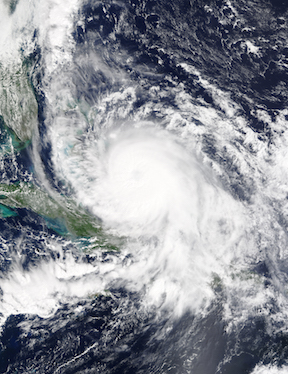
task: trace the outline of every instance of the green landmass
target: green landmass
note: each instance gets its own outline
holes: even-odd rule
[[[6,217],[17,216],[17,209],[24,208],[31,210],[45,219],[48,227],[52,229],[59,234],[65,236],[71,236],[75,238],[94,238],[89,243],[89,250],[96,248],[102,247],[109,250],[118,250],[120,243],[120,239],[115,238],[104,233],[99,220],[69,198],[59,195],[55,199],[39,187],[31,184],[22,182],[15,184],[0,184],[0,217]],[[25,63],[20,63],[4,67],[0,62],[0,153],[5,153],[22,150],[30,143],[34,130],[38,123],[38,106],[33,89],[28,77],[29,64]],[[12,13],[17,5],[17,0],[9,1]],[[83,103],[82,110],[84,114],[87,110],[87,104]]]
[[[247,270],[242,270],[235,273],[231,273],[231,276],[233,280],[238,278],[239,279],[242,281],[247,281],[252,280],[257,283],[259,284],[263,283],[264,279],[263,276],[252,270],[246,269]]]
[[[22,182],[15,184],[0,184],[0,201],[1,199],[0,214],[3,216],[15,215],[15,209],[20,208],[25,208],[29,209],[43,217],[46,221],[48,226],[61,235],[68,235],[76,237],[88,238],[95,237],[94,247],[102,247],[111,250],[117,250],[121,239],[117,239],[104,233],[99,220],[92,215],[83,208],[75,204],[72,199],[61,196],[57,200],[52,198],[49,194],[38,187],[31,184]]]
[[[2,116],[0,116],[0,151],[2,151],[2,153],[7,153],[12,151],[13,150],[20,151],[25,148],[27,147],[27,146],[30,142],[29,140],[25,141],[21,141],[17,136],[14,131],[5,125],[4,120]]]
[[[31,139],[34,130],[38,122],[38,105],[31,85],[28,78],[28,67],[24,64],[20,63],[4,67],[0,62],[0,114],[7,128],[11,129],[16,138],[24,144],[25,144]]]
[[[212,280],[210,284],[211,288],[217,293],[223,291],[223,283],[219,275],[218,274],[213,272],[212,275]]]

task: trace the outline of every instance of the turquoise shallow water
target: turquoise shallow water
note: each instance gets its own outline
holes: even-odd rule
[[[287,102],[287,6],[282,2],[178,1],[172,4],[168,1],[72,1],[64,5],[59,1],[0,2],[0,41],[0,169],[0,288],[0,372],[7,373],[191,373],[195,374],[246,373],[285,373],[287,369]]]

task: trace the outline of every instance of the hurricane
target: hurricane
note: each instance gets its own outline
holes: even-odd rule
[[[287,226],[288,198],[287,153],[288,131],[287,69],[288,65],[287,26],[288,7],[284,1],[251,2],[184,0],[125,0],[117,1],[71,0],[65,3],[55,0],[0,0],[0,297],[0,373],[93,373],[126,374],[130,373],[221,374],[282,374],[288,372]]]

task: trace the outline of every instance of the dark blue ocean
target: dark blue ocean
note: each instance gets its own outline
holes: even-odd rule
[[[288,374],[288,3],[283,0],[157,0],[92,1],[72,0],[0,0],[0,373],[167,374]]]

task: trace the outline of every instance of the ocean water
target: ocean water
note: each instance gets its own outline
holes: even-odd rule
[[[287,242],[288,212],[288,100],[287,89],[288,67],[288,7],[285,1],[270,1],[132,0],[118,1],[0,0],[0,323],[0,373],[81,373],[138,374],[142,373],[209,374],[288,374],[288,257]]]

